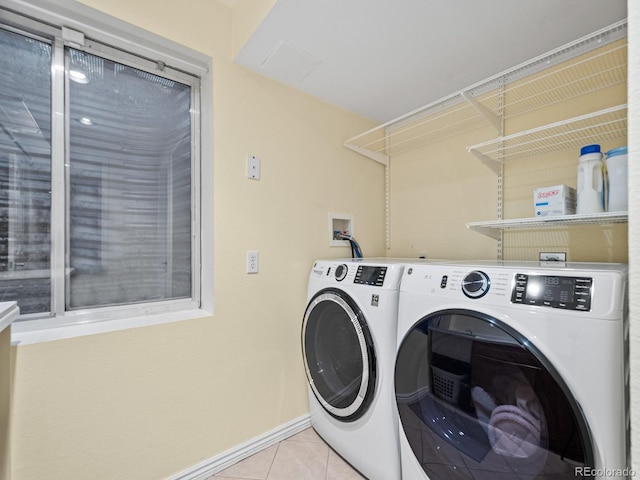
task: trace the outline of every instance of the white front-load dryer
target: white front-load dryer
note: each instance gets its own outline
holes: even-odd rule
[[[398,437],[398,417],[395,411],[393,380],[396,346],[398,296],[403,264],[384,259],[322,260],[315,262],[309,277],[308,302],[302,323],[302,342],[304,366],[309,384],[309,407],[312,426],[327,444],[369,480],[399,480],[401,476]]]
[[[462,262],[405,266],[399,302],[398,349],[394,381],[400,429],[400,444],[403,480],[455,480],[459,479],[526,480],[592,478],[627,478],[630,474],[628,448],[628,376],[626,355],[627,266],[618,264],[556,264],[551,266],[520,262]]]

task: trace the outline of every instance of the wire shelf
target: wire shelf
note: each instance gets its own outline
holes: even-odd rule
[[[388,163],[388,158],[486,125],[495,125],[498,132],[500,120],[511,118],[582,95],[625,83],[627,78],[627,22],[624,20],[578,40],[420,108],[347,140],[345,146],[382,163]]]
[[[625,104],[589,114],[554,123],[508,136],[498,138],[476,145],[468,147],[468,151],[490,167],[495,171],[499,172],[499,165],[512,161],[525,158],[531,158],[542,155],[571,149],[578,150],[586,144],[603,143],[608,141],[627,138],[627,105]]]
[[[593,214],[578,214],[543,217],[538,217],[472,222],[466,224],[469,229],[473,230],[496,239],[500,239],[501,232],[505,230],[538,229],[566,227],[578,225],[604,225],[624,223],[628,222],[628,211],[621,211],[619,212],[608,212]]]

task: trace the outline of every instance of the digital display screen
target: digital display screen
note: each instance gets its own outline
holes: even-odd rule
[[[565,276],[516,274],[511,301],[515,303],[573,310],[589,311],[591,307],[591,290],[594,279],[586,277],[569,277]]]
[[[575,278],[552,276],[539,276],[537,277],[530,277],[527,284],[525,297],[528,299],[533,299],[551,302],[574,303]]]
[[[378,286],[382,286],[383,285],[387,267],[367,266],[362,265],[358,267],[358,270],[354,279],[354,283]]]

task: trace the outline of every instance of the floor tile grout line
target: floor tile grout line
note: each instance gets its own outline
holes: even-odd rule
[[[276,449],[272,458],[266,475],[263,480],[268,480],[270,474],[273,466],[275,462],[276,457],[279,451],[282,441],[281,441],[276,444]]]
[[[325,468],[323,476],[322,475],[323,480],[330,480],[329,470],[329,466],[331,458],[331,453],[335,451],[319,436],[319,440],[304,438],[296,438],[290,437],[282,440],[275,444],[276,449],[271,459],[265,476],[260,478],[254,477],[236,477],[248,480],[252,478],[255,480],[268,480],[272,472],[273,474],[273,468],[281,445],[286,442],[318,446],[322,446],[326,447],[325,454]],[[214,476],[207,480],[214,480],[215,474]],[[298,479],[291,479],[287,478],[287,480],[300,480]]]
[[[328,480],[329,461],[331,454],[331,446],[330,448],[327,444],[327,450],[325,466],[324,480]]]

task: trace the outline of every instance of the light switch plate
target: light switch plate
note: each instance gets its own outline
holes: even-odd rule
[[[254,155],[248,155],[247,160],[247,175],[249,179],[256,180],[260,180],[260,158]]]

